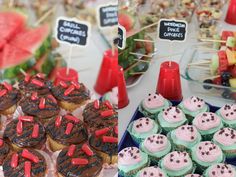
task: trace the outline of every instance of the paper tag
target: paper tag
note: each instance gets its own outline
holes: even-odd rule
[[[79,21],[73,18],[58,17],[56,25],[56,31],[55,29],[56,34],[56,38],[59,43],[66,43],[71,45],[75,45],[85,47],[89,44],[88,43],[90,35],[90,24],[86,22]]]
[[[98,20],[100,28],[108,27],[112,27],[118,25],[118,9],[117,5],[114,5],[110,4],[108,5],[104,5],[99,7],[98,10]]]
[[[118,39],[117,37],[118,41],[117,47],[120,49],[124,49],[126,44],[126,30],[123,26],[119,25],[118,26]]]
[[[158,29],[159,39],[163,40],[174,41],[180,42],[184,42],[186,38],[188,25],[186,21],[179,20],[167,19],[161,19],[159,22]]]

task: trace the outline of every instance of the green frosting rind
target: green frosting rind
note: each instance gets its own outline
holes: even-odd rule
[[[146,107],[145,106],[143,102],[145,101],[142,101],[139,107],[140,112],[141,112],[145,115],[155,115],[157,114],[164,109],[172,105],[171,102],[170,102],[167,100],[165,100],[164,103],[164,105],[160,107],[152,109],[150,109]]]
[[[178,106],[179,108],[180,106],[180,108],[185,114],[190,116],[193,117],[197,116],[199,114],[204,112],[208,112],[209,110],[209,106],[205,104],[205,106],[197,111],[191,111],[186,108],[183,103],[182,101]]]
[[[233,128],[236,128],[236,120],[230,121],[231,120],[226,120],[222,115],[220,112],[220,111],[219,109],[216,113],[217,115],[221,117],[222,120],[225,125]]]
[[[211,166],[212,167],[208,167],[205,171],[203,175],[205,176],[203,177],[209,177],[209,173],[213,167]],[[235,175],[234,177],[236,177],[236,172]],[[231,166],[233,167],[235,166]],[[234,169],[235,169],[236,168],[234,168]]]
[[[140,175],[142,172],[142,170],[140,170],[135,177],[140,177]],[[162,177],[168,177],[166,173],[162,170],[161,172],[165,175]]]
[[[209,135],[213,134],[218,131],[222,128],[223,128],[223,124],[222,121],[221,121],[219,126],[208,130],[201,130],[196,127],[202,136],[203,135]]]
[[[225,151],[232,150],[236,150],[236,144],[230,146],[226,146],[222,144],[221,144],[213,138],[213,142],[217,145],[223,150]]]

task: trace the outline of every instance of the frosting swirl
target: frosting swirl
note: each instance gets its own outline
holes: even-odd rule
[[[139,118],[139,119],[134,121],[133,125],[133,129],[137,132],[139,133],[143,133],[148,132],[153,129],[154,125],[154,120],[151,119],[146,117],[142,117],[144,118]]]
[[[191,111],[197,111],[201,109],[205,106],[205,102],[203,101],[204,100],[197,97],[193,96],[189,98],[188,98],[183,101],[183,103],[186,109],[190,110]]]
[[[168,144],[168,140],[166,136],[159,134],[156,134],[152,135],[148,137],[144,140],[144,145],[146,149],[152,153],[160,152],[161,151],[165,150]]]
[[[175,131],[175,135],[177,138],[177,139],[188,142],[192,142],[196,140],[198,136],[198,132],[196,128],[194,126],[190,125],[184,125],[179,127],[175,130],[173,131]]]
[[[236,145],[236,130],[235,130],[231,128],[223,128],[214,134],[214,138],[213,139],[220,144],[225,146],[229,146]]]
[[[139,163],[142,159],[140,151],[137,147],[128,147],[124,149],[118,153],[118,164],[123,165],[134,165]]]
[[[231,121],[236,120],[236,104],[230,104],[232,105],[227,104],[224,106],[219,110],[222,117],[227,120]]]
[[[151,167],[147,167],[141,170],[141,171],[137,177],[166,177],[165,173],[158,167],[157,166],[153,166]]]
[[[228,164],[218,163],[220,164],[216,164],[211,167],[210,168],[207,174],[210,177],[235,177],[236,175],[236,174],[235,170],[233,166]]]
[[[146,99],[144,99],[143,103],[145,107],[149,109],[153,109],[158,108],[164,106],[165,99],[162,95],[158,94],[152,94],[150,93]]]
[[[182,110],[179,109],[179,108],[172,106],[169,107],[165,109],[164,109],[163,113],[163,117],[166,121],[170,123],[174,123],[179,122],[183,120],[183,114]]]

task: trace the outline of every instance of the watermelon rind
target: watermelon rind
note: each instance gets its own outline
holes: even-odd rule
[[[51,39],[52,39],[50,35],[49,35],[46,40],[45,39],[41,46],[37,49],[34,55],[36,59],[36,60],[40,59],[43,55],[52,49],[51,44]]]

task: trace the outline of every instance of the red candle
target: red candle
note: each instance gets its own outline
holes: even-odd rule
[[[57,70],[56,77],[54,84],[57,85],[59,85],[57,84],[61,82],[59,81],[65,81],[63,82],[71,81],[78,82],[79,76],[77,71],[71,68],[69,68],[69,72],[67,75],[67,68],[65,67],[61,67],[63,68],[60,68]]]
[[[176,101],[180,101],[182,98],[182,93],[180,77],[179,66],[176,62],[171,61],[167,61],[167,62],[162,63],[160,69],[159,78],[156,91],[160,94],[167,99]]]

